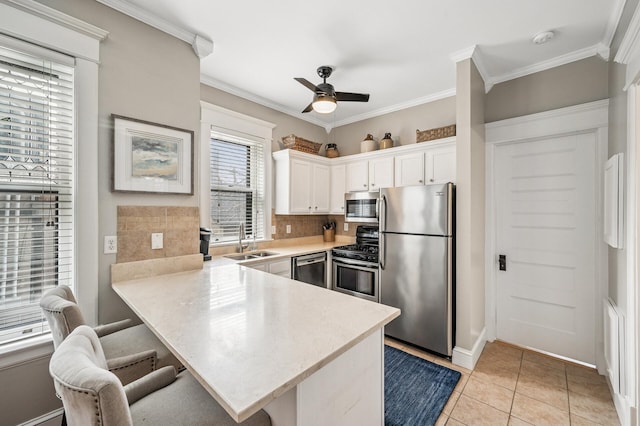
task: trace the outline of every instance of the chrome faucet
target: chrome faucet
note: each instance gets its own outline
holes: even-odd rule
[[[244,222],[241,222],[239,226],[239,236],[237,250],[239,253],[243,253],[243,250],[248,247],[248,244],[243,244],[242,242],[243,236],[245,233],[245,226]]]

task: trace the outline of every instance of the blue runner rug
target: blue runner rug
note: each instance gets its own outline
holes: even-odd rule
[[[447,402],[461,376],[461,373],[414,356],[392,347],[385,345],[384,362],[385,426],[434,425]]]

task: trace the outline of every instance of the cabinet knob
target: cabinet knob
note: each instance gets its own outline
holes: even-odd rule
[[[342,209],[340,210],[344,210],[344,206],[339,207]]]
[[[417,182],[422,183],[423,183],[423,180],[421,179]]]
[[[315,210],[319,209],[317,208],[319,207],[315,206]]]
[[[310,210],[313,208],[310,206],[307,208]]]
[[[432,178],[431,177],[430,182],[434,182],[434,179]]]
[[[367,187],[367,184],[364,184],[363,187]]]
[[[375,183],[372,183],[371,186],[375,186]]]

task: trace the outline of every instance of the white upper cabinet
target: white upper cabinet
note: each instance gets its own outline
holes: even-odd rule
[[[433,149],[428,151],[425,153],[426,165],[425,169],[426,183],[437,183],[456,182],[456,150],[455,143],[451,145]]]
[[[287,155],[273,153],[276,161],[275,178],[276,201],[275,206],[276,214],[313,214],[320,213],[325,214],[329,213],[330,187],[330,167],[325,164],[317,164],[311,161],[291,157]],[[287,151],[278,151],[287,154]]]
[[[369,160],[369,190],[373,191],[394,186],[394,157],[392,156]]]
[[[362,191],[369,191],[369,170],[367,161],[357,161],[359,162],[348,163],[346,166],[346,186],[347,192]]]
[[[388,157],[384,157],[347,163],[346,167],[347,181],[347,192],[366,191],[374,191],[382,188],[394,186],[394,159],[392,155]]]
[[[331,176],[330,199],[330,208],[329,210],[331,214],[344,214],[344,194],[346,191],[346,165],[340,163],[340,165],[331,165]]]
[[[325,157],[289,150],[276,151],[272,154],[275,164],[275,214],[344,214],[344,192],[367,191],[376,191],[384,187],[419,185],[434,183],[456,182],[456,156],[455,137],[425,143],[406,145],[380,151],[376,151],[330,159]]]
[[[395,186],[399,187],[415,185],[424,185],[425,181],[425,153],[420,152],[419,152],[395,156]]]

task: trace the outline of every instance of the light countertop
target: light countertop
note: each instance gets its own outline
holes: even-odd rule
[[[245,267],[235,261],[223,266],[213,261],[204,263],[204,269],[113,283],[113,288],[134,311],[180,359],[236,421],[244,420],[401,314],[397,309]],[[298,247],[266,249],[284,256],[326,250],[340,243],[323,243],[303,248]]]

